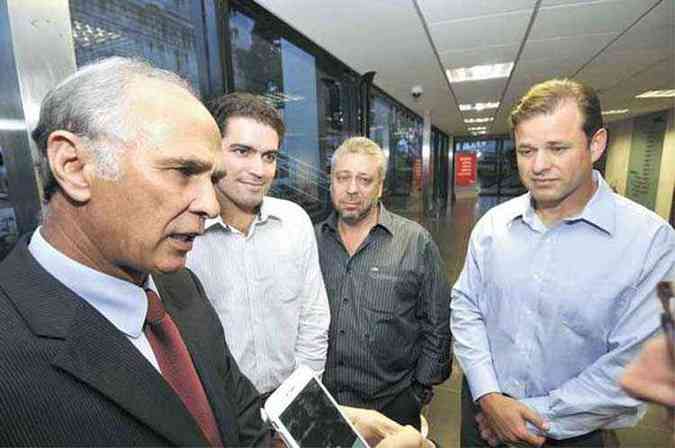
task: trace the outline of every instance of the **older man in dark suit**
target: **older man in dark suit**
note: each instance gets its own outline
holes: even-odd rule
[[[205,218],[217,216],[219,209],[212,183],[222,177],[219,127],[183,80],[174,74],[134,60],[111,58],[81,69],[52,90],[43,101],[39,123],[33,134],[46,166],[45,197],[47,202],[43,224],[34,232],[21,238],[14,250],[0,265],[0,446],[255,446],[268,444],[268,433],[260,418],[260,398],[250,382],[240,372],[227,347],[222,327],[197,278],[183,265],[195,237],[203,232]],[[366,411],[350,410],[359,427],[375,441],[392,434],[381,447],[420,446],[420,435]]]
[[[180,77],[137,61],[115,58],[82,69],[51,91],[42,104],[40,120],[33,136],[50,170],[44,187],[47,203],[43,225],[30,235],[24,236],[0,267],[0,445],[118,446],[147,445],[254,445],[264,443],[266,433],[260,420],[258,395],[229,355],[220,324],[195,277],[183,267],[194,238],[203,231],[204,218],[218,215],[218,206],[212,186],[213,177],[218,175],[220,136],[216,123]],[[146,310],[158,312],[146,324]]]

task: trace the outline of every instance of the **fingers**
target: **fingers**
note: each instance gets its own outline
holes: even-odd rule
[[[377,448],[422,448],[423,444],[423,440],[420,433],[410,426],[404,427],[394,435],[388,437],[375,447]]]
[[[539,414],[530,408],[526,406],[521,404],[521,414],[525,420],[529,422],[543,432],[549,431],[550,427],[549,423],[545,421]]]

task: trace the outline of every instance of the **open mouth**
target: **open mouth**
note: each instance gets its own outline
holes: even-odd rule
[[[173,242],[175,246],[182,250],[188,251],[192,249],[193,240],[200,234],[196,233],[176,233],[171,235],[170,234],[170,238]]]

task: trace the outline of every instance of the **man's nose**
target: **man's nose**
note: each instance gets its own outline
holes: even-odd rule
[[[205,218],[216,218],[220,213],[220,206],[217,200],[215,186],[209,179],[205,179],[200,185],[196,196],[192,203],[191,211]]]
[[[547,151],[543,150],[539,150],[535,152],[533,163],[533,172],[538,173],[545,171],[550,168],[551,163],[550,156]]]

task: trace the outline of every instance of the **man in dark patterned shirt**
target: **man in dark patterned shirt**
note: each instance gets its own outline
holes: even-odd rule
[[[331,173],[331,195],[336,212],[316,228],[321,264],[331,309],[329,344],[324,383],[341,404],[373,408],[402,424],[410,424],[420,429],[420,408],[432,398],[432,386],[449,377],[449,304],[450,294],[445,269],[437,247],[426,230],[416,223],[387,211],[379,202],[385,176],[386,159],[379,146],[367,138],[355,137],[344,142],[333,155]]]

